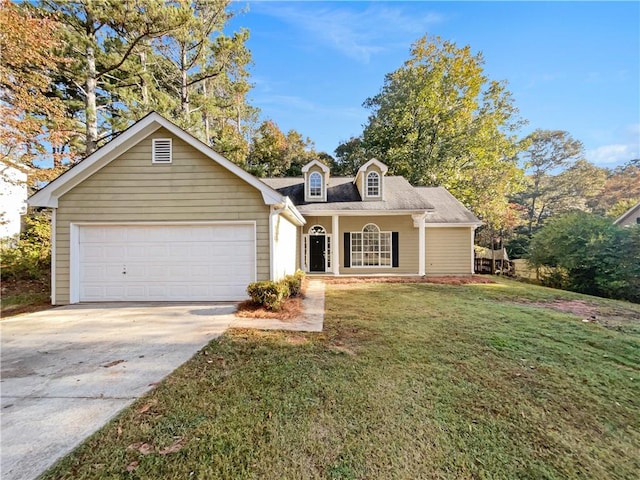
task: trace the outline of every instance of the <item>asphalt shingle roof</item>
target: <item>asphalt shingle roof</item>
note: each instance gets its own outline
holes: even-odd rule
[[[481,223],[479,219],[470,211],[447,190],[443,187],[414,187],[417,192],[434,206],[434,211],[426,216],[426,223]]]
[[[452,195],[444,187],[413,187],[403,176],[384,176],[384,201],[362,201],[358,190],[354,183],[354,177],[330,177],[327,193],[327,202],[305,202],[304,195],[304,181],[300,177],[266,178],[260,180],[283,195],[288,196],[301,214],[311,214],[329,210],[334,211],[400,211],[405,210],[409,212],[429,211],[426,219],[426,223],[481,223],[478,219]]]
[[[327,202],[304,202],[304,179],[287,177],[283,178],[264,178],[262,181],[282,194],[288,196],[301,213],[307,213],[325,210],[389,210],[396,211],[400,210],[417,211],[432,210],[432,205],[425,198],[416,191],[404,177],[396,176],[389,176],[384,178],[384,201],[362,201],[361,197],[352,177],[330,177],[327,193]]]

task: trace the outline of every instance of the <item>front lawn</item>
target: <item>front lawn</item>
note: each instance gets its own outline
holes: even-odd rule
[[[494,284],[458,285],[362,283],[327,285],[325,332],[312,334],[235,330],[214,341],[151,392],[43,476],[48,479],[138,478],[143,479],[416,479],[421,478],[564,479],[568,478],[635,479],[640,469],[640,306],[501,280]]]

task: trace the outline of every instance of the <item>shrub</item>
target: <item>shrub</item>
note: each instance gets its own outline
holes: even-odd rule
[[[25,230],[17,241],[6,240],[1,243],[0,249],[2,269],[1,274],[2,279],[40,280],[49,274],[51,258],[50,239],[50,225],[48,215],[41,213],[25,218],[26,225]]]
[[[302,285],[305,275],[303,271],[298,270],[292,275],[288,275],[284,277],[283,282],[286,282],[289,288],[290,296],[295,297],[301,294]]]
[[[284,282],[264,281],[254,282],[248,285],[247,292],[254,303],[261,305],[270,310],[279,310],[285,299],[290,295],[288,283]]]
[[[536,267],[547,267],[548,273],[540,277],[544,285],[555,286],[583,293],[640,302],[640,227],[622,228],[612,224],[610,220],[582,212],[573,212],[552,219],[531,238],[529,263]]]

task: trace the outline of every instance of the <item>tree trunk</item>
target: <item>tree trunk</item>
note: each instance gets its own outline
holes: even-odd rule
[[[87,75],[85,87],[86,131],[86,156],[92,154],[97,148],[98,136],[97,103],[96,99],[97,81],[96,65],[95,52],[93,46],[88,46],[86,51]]]
[[[145,48],[143,46],[139,54],[142,72],[141,79],[141,91],[143,110],[146,114],[150,109],[149,92],[147,78],[147,56]]]
[[[186,119],[189,112],[188,80],[187,61],[185,48],[183,46],[182,50],[181,65],[181,111]]]
[[[206,108],[203,108],[202,113],[203,121],[204,125],[205,143],[208,145],[212,146],[211,135],[211,131],[210,120],[209,115]],[[208,98],[208,94],[207,83],[205,80],[202,84],[202,91],[204,99],[204,104],[206,105]]]

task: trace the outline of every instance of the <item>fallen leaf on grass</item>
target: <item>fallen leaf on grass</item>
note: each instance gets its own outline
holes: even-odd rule
[[[179,438],[174,444],[166,448],[159,451],[158,450],[158,454],[162,455],[166,455],[172,453],[178,452],[184,445],[186,442],[183,438]]]
[[[151,401],[146,403],[145,404],[138,408],[137,413],[140,414],[147,412],[151,407],[156,405],[157,401],[155,399]]]
[[[132,461],[126,468],[126,470],[129,472],[131,472],[136,469],[139,464],[139,462],[137,461]]]
[[[137,442],[132,444],[127,447],[128,450],[136,450],[143,455],[147,455],[153,453],[154,453],[154,446],[148,443],[142,442]]]
[[[103,365],[103,368],[108,368],[119,364],[125,362],[125,360],[121,359],[120,360],[116,360]]]

